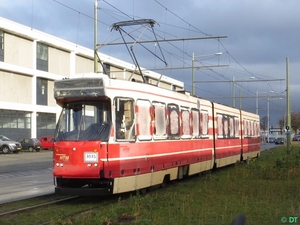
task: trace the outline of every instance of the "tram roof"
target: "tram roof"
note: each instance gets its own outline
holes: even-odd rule
[[[153,80],[157,82],[162,82],[173,86],[180,90],[184,90],[184,83],[180,81],[167,76],[163,75],[150,71],[146,71],[144,74],[145,77]],[[70,79],[75,78],[97,78],[102,77],[100,78],[106,77],[109,79],[118,79],[114,77],[112,78],[109,77],[109,76],[102,73],[82,73],[78,74],[74,74],[70,76]],[[149,81],[149,84],[154,84],[153,82],[151,83]]]

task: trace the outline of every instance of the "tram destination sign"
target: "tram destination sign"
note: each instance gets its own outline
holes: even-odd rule
[[[104,96],[105,94],[103,80],[102,78],[80,78],[76,79],[68,79],[56,81],[54,83],[54,97],[55,99],[68,97],[95,97]]]

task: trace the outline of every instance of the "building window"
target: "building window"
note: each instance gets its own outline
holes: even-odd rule
[[[109,76],[110,78],[110,65],[105,63],[103,63],[103,68],[104,72],[103,70],[104,74],[105,74]]]
[[[37,129],[49,129],[53,131],[55,131],[54,130],[56,126],[56,114],[48,113],[37,113],[36,117],[37,121]]]
[[[56,124],[55,120],[56,116],[54,113],[37,113],[36,117],[37,129],[44,129],[54,131]]]
[[[37,78],[37,84],[36,95],[36,99],[37,103],[35,104],[42,105],[46,105],[49,103],[47,102],[48,96],[48,84],[46,79]]]
[[[50,113],[38,113],[36,114],[37,130],[37,137],[45,136],[50,135],[54,135],[54,131],[56,126],[56,114]]]
[[[38,70],[40,70],[48,72],[48,46],[44,44],[38,42],[37,45],[37,63],[36,65]]]
[[[0,61],[2,61],[3,63],[4,59],[4,33],[1,29],[0,32]]]
[[[8,110],[0,110],[0,134],[1,134],[8,137],[13,140],[15,140],[21,137],[30,137],[31,127],[31,113],[29,112],[20,111]]]

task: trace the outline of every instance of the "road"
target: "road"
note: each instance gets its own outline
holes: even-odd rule
[[[261,146],[261,151],[268,150],[272,151],[271,150],[271,149],[277,147],[281,145],[276,145],[273,143],[262,143]]]
[[[40,152],[21,152],[18,154],[0,154],[0,204],[8,202],[15,201],[37,196],[54,193],[53,177],[52,172],[53,162],[52,155],[53,155],[52,151],[42,151]]]

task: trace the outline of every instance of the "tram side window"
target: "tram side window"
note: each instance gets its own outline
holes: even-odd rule
[[[163,103],[154,102],[153,105],[152,115],[154,122],[154,132],[153,132],[155,140],[156,139],[164,139],[167,137],[166,130],[167,125],[166,114],[166,105]]]
[[[233,117],[229,117],[229,135],[230,137],[234,137],[234,118]]]
[[[239,119],[236,117],[234,117],[234,129],[235,137],[238,137],[239,135]]]
[[[228,116],[224,115],[223,116],[223,122],[224,134],[224,138],[228,138],[229,136],[229,127]]]
[[[249,138],[251,135],[251,125],[250,121],[247,121],[247,132]]]
[[[217,114],[217,120],[218,134],[218,138],[238,138],[239,136],[239,121],[238,117],[232,116],[231,115]]]
[[[188,110],[186,109],[182,109],[181,113],[182,125],[182,137],[185,138],[189,138],[190,136],[190,114]]]
[[[204,136],[208,135],[208,126],[209,120],[208,111],[204,110],[202,110],[201,113],[201,123],[200,121],[201,127],[201,135]]]
[[[179,115],[179,111],[178,106],[173,104],[169,104],[168,106],[169,118],[169,128],[168,130],[169,138],[178,138],[180,134],[180,130]]]
[[[138,139],[141,140],[150,140],[151,138],[151,132],[150,128],[151,120],[151,116],[150,112],[151,104],[148,100],[137,100],[137,108],[138,106],[137,115],[137,131]]]
[[[199,129],[200,131],[199,126],[200,122],[199,117],[199,111],[197,110],[192,110],[192,125],[193,127],[192,132],[193,130],[192,136],[195,138],[199,138]]]
[[[125,98],[116,98],[115,101],[115,111],[116,119],[115,123],[116,129],[116,139],[119,140],[131,140],[135,138],[135,128],[134,105],[134,101],[133,99]]]
[[[248,132],[250,133],[248,133],[251,138],[252,135],[252,129],[253,131],[252,127],[253,129],[252,124],[253,124],[252,121],[248,121],[249,125],[248,128],[249,128]]]
[[[250,124],[251,126],[250,121],[246,120],[247,128],[247,136],[250,137],[251,135],[250,130],[251,132]]]
[[[217,120],[218,134],[218,138],[234,138],[239,136],[239,121],[238,117],[230,116],[232,115],[217,114]]]
[[[247,137],[248,135],[248,123],[245,119],[243,122],[244,127],[243,131],[244,129],[244,136]]]
[[[218,114],[217,117],[217,122],[218,132],[217,132],[218,134],[218,138],[223,138],[224,133],[223,126],[223,116],[220,114]]]
[[[254,120],[253,125],[254,126],[253,128],[254,130],[253,129],[253,133],[254,131],[253,136],[257,137],[258,135],[257,130],[258,132],[257,127],[257,122],[255,121]]]
[[[256,136],[259,137],[260,135],[260,128],[259,123],[257,120],[255,124],[256,124]]]

